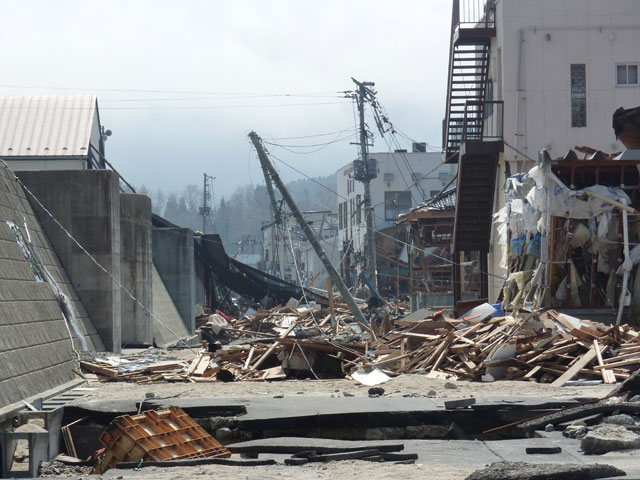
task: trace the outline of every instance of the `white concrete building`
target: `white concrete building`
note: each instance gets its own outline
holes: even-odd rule
[[[504,152],[497,154],[483,174],[496,180],[472,191],[469,186],[479,184],[471,177],[465,185],[465,173],[459,177],[459,204],[467,196],[473,206],[473,198],[487,197],[494,200],[481,212],[466,213],[458,208],[455,239],[456,251],[468,250],[471,240],[464,244],[471,235],[467,226],[474,224],[483,231],[479,239],[473,238],[479,250],[488,253],[488,297],[495,300],[501,288],[499,258],[492,253],[495,234],[491,226],[490,214],[505,203],[502,189],[506,176],[526,171],[531,167],[541,149],[546,148],[555,159],[576,146],[586,146],[606,152],[620,151],[624,148],[617,142],[611,125],[613,112],[619,107],[631,108],[640,105],[640,86],[638,75],[640,60],[640,0],[453,0],[453,10],[447,108],[445,114],[445,160],[461,164],[463,173],[467,151],[459,146],[470,140],[480,142],[504,140]]]
[[[398,215],[406,213],[412,208],[440,192],[455,176],[457,169],[456,164],[443,164],[441,154],[437,152],[415,152],[397,151],[392,153],[388,152],[369,153],[369,158],[377,161],[377,177],[370,182],[371,202],[374,209],[373,227],[378,231],[394,226]],[[354,271],[358,256],[363,254],[366,229],[366,223],[363,206],[364,184],[353,179],[353,163],[349,163],[337,171],[338,215],[338,241],[341,259],[347,254],[344,262],[338,270],[346,274],[345,267]]]

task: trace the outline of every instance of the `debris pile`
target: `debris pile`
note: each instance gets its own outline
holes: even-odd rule
[[[541,315],[530,315],[525,318],[501,317],[478,319],[477,315],[484,315],[473,310],[456,320],[449,320],[439,315],[434,318],[420,322],[404,331],[393,332],[373,350],[376,359],[370,364],[381,368],[392,374],[411,373],[427,373],[433,376],[454,376],[460,379],[489,381],[504,378],[511,380],[522,379],[561,386],[575,378],[600,380],[605,383],[614,383],[618,380],[627,378],[640,365],[640,335],[628,326],[607,327],[603,325],[580,320],[551,310]],[[486,304],[477,310],[487,313]]]
[[[81,361],[82,368],[99,375],[99,379],[144,383],[174,381],[195,383],[238,380],[255,381],[295,378],[335,378],[351,376],[360,382],[363,374],[374,373],[383,375],[376,383],[400,374],[417,373],[440,378],[454,378],[473,381],[491,381],[500,379],[533,381],[561,386],[573,381],[612,384],[625,379],[640,366],[640,333],[626,325],[610,327],[549,310],[541,314],[528,314],[519,318],[500,315],[490,304],[482,304],[456,319],[446,318],[442,310],[418,321],[383,318],[378,324],[364,325],[355,323],[345,308],[339,307],[333,312],[334,326],[330,325],[332,314],[317,308],[278,307],[270,311],[260,310],[252,317],[238,320],[215,318],[201,326],[203,346],[192,358],[183,361],[171,360],[156,361],[138,356]]]

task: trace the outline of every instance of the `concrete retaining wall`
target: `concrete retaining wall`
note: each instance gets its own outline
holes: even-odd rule
[[[120,194],[120,245],[121,255],[120,272],[122,285],[130,292],[145,306],[152,310],[152,252],[151,221],[151,200],[147,195],[129,194]],[[153,320],[150,314],[123,291],[121,297],[121,314],[122,344],[152,345],[153,341]]]
[[[157,270],[154,265],[153,270],[153,311],[157,321],[154,320],[154,343],[158,346],[162,347],[174,344],[181,339],[189,337],[190,333],[186,328]]]
[[[153,261],[168,292],[188,332],[193,335],[195,329],[195,282],[194,259],[194,232],[186,228],[154,228],[152,232],[153,254]]]
[[[32,268],[16,238],[16,233],[6,221],[16,223],[22,238],[32,238],[31,254],[39,257],[75,310],[78,326],[89,348],[100,350],[104,348],[65,272],[42,229],[23,191],[15,180],[12,172],[0,163],[0,408],[74,379],[72,345],[62,311],[50,284],[38,280],[36,276],[45,277],[42,267]],[[24,228],[25,218],[28,229]]]
[[[120,204],[118,178],[114,172],[101,170],[77,170],[73,171],[46,171],[18,172],[20,179],[79,242],[115,279],[120,279]],[[56,251],[103,342],[106,349],[119,353],[121,344],[121,293],[117,283],[98,267],[53,221],[43,210],[33,205],[45,231]]]

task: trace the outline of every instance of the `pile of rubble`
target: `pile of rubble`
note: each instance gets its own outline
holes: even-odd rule
[[[237,319],[214,314],[201,323],[202,348],[188,360],[157,360],[143,356],[97,358],[81,362],[82,368],[98,375],[102,381],[159,382],[177,382],[256,381],[292,378],[336,378],[353,376],[359,380],[374,371],[379,379],[406,373],[416,373],[441,378],[455,378],[473,381],[514,380],[518,379],[562,386],[576,380],[611,384],[626,379],[640,364],[640,334],[631,327],[624,325],[610,327],[549,310],[541,314],[525,314],[519,317],[502,316],[488,303],[472,309],[457,319],[449,318],[441,311],[419,319],[390,318],[388,313],[366,325],[355,322],[345,306],[338,305],[331,312],[313,305],[300,308],[289,306],[257,311],[253,316]]]

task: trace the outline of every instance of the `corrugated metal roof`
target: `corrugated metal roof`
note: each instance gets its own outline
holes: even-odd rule
[[[87,156],[97,104],[96,95],[43,95],[41,96],[12,96],[0,97],[0,156]]]

